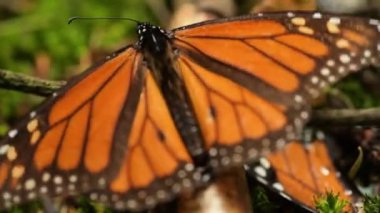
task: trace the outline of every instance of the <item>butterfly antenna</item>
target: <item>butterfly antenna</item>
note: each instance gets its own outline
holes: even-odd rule
[[[138,24],[142,23],[134,19],[122,17],[82,17],[76,16],[74,17],[69,18],[68,23],[68,24],[72,24],[71,23],[77,20],[126,20],[134,22],[137,24]]]

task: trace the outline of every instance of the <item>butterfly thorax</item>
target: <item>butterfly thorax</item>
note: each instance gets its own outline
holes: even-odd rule
[[[207,166],[205,162],[208,162],[206,153],[204,150],[204,145],[199,125],[195,119],[195,114],[192,108],[189,96],[186,90],[176,62],[177,52],[169,37],[169,33],[159,27],[149,24],[138,24],[139,44],[139,48],[143,54],[145,62],[152,74],[156,82],[162,93],[165,100],[169,107],[170,112],[182,138],[193,158],[194,162],[200,166]]]
[[[166,31],[159,27],[148,23],[142,23],[138,24],[137,29],[139,37],[139,48],[145,52],[146,53],[153,54],[151,55],[157,56],[161,55],[166,52],[167,46],[168,41],[169,43],[169,38]]]

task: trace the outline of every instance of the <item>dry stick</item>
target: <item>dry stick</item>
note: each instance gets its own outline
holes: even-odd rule
[[[61,87],[67,83],[64,81],[55,81],[45,80],[14,72],[0,69],[0,88],[7,89],[16,90],[25,93],[29,93],[41,96],[48,96]]]
[[[341,126],[364,125],[380,125],[380,107],[376,108],[371,108],[358,110],[356,109],[339,109],[321,110],[317,110],[313,111],[312,116],[312,120],[311,118],[310,124],[316,126],[337,125]]]

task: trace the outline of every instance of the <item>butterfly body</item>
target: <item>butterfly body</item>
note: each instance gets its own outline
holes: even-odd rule
[[[164,96],[165,101],[169,107],[169,110],[175,124],[195,164],[199,167],[207,168],[207,164],[208,162],[206,152],[203,147],[204,147],[199,125],[195,119],[195,115],[178,66],[176,66],[176,62],[178,55],[178,51],[170,40],[170,34],[159,27],[146,23],[142,23],[137,26],[139,38],[139,45],[138,49],[142,52],[147,67],[149,67],[153,77]],[[161,132],[159,137],[165,137]]]
[[[345,17],[339,17],[317,13],[290,13],[260,14],[205,22],[169,31],[147,24],[138,24],[139,42],[124,48],[70,81],[10,131],[0,145],[0,208],[4,208],[43,196],[57,196],[85,194],[94,200],[118,209],[142,210],[172,199],[179,193],[205,184],[220,171],[254,161],[262,155],[283,147],[288,140],[293,140],[310,116],[310,100],[317,95],[321,89],[343,77],[349,72],[370,65],[377,65],[379,61],[379,21]]]

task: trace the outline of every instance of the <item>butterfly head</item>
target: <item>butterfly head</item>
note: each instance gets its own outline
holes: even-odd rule
[[[168,33],[160,27],[153,25],[149,23],[139,23],[137,27],[137,31],[139,38],[139,40],[138,45],[140,50],[144,50],[157,54],[161,54],[165,52],[167,46],[167,42],[169,41]]]

